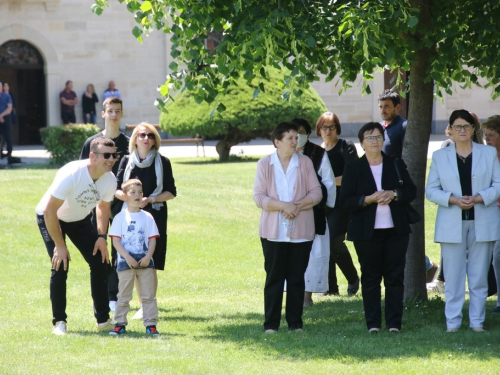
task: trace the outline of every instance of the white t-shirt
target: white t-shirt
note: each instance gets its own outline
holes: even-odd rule
[[[393,228],[394,224],[392,218],[391,211],[389,205],[383,205],[377,204],[376,214],[374,228],[377,229]],[[377,191],[383,190],[381,184],[382,177],[383,163],[376,166],[370,166],[377,187]]]
[[[130,212],[126,208],[114,217],[111,228],[109,232],[109,236],[119,238],[122,245],[129,254],[137,261],[138,261],[148,254],[149,239],[159,237],[158,228],[151,214],[145,211]],[[117,267],[117,271],[121,271],[130,268],[123,257],[118,252]],[[153,258],[147,268],[154,267]]]
[[[88,159],[71,162],[62,167],[57,173],[53,182],[36,207],[37,214],[42,215],[46,207],[51,196],[64,201],[63,205],[59,209],[57,213],[58,219],[67,222],[73,222],[81,220],[90,214],[91,210],[96,207],[99,201],[111,202],[114,196],[117,184],[114,174],[111,172],[104,173],[98,180],[94,182],[89,174],[88,165]]]

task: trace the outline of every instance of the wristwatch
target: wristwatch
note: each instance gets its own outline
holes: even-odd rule
[[[398,197],[398,194],[396,190],[393,190],[394,194],[394,199],[395,201]]]
[[[98,238],[105,238],[103,239],[107,240],[107,234],[98,234]]]

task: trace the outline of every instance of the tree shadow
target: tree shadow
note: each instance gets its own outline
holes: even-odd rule
[[[493,318],[487,315],[486,333],[475,333],[468,329],[469,322],[465,317],[468,313],[468,305],[464,307],[464,317],[461,330],[455,334],[445,333],[444,305],[442,301],[433,300],[411,306],[406,306],[401,333],[389,333],[384,326],[379,334],[368,334],[365,323],[362,300],[358,297],[348,299],[339,297],[320,300],[310,307],[304,309],[304,333],[289,332],[283,314],[280,330],[275,334],[264,334],[262,314],[250,313],[229,314],[221,317],[223,323],[212,325],[204,339],[218,341],[232,341],[252,352],[257,347],[271,357],[290,357],[284,360],[302,360],[344,358],[346,362],[359,363],[372,360],[389,359],[398,361],[407,358],[428,358],[433,354],[444,352],[460,355],[467,354],[469,359],[485,361],[500,357],[497,347],[500,336],[500,316]]]
[[[203,158],[203,160],[176,161],[177,164],[190,165],[218,164],[241,163],[256,163],[262,157],[245,156],[239,157],[241,156],[230,156],[227,160],[221,161],[217,158]]]

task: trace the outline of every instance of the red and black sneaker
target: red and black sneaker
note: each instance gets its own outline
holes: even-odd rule
[[[126,333],[126,330],[124,325],[116,325],[112,331],[108,333],[111,335],[117,336],[122,334]]]
[[[146,334],[150,334],[156,336],[160,335],[160,334],[156,328],[156,326],[155,325],[151,325],[146,327]]]

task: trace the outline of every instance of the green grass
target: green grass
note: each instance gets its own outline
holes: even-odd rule
[[[126,337],[115,338],[95,331],[90,292],[88,267],[76,249],[70,245],[72,256],[68,284],[68,335],[61,337],[52,336],[49,291],[50,262],[36,225],[34,208],[54,177],[56,169],[13,169],[0,171],[0,250],[2,261],[0,277],[0,374],[265,374],[418,374],[430,371],[441,374],[499,374],[500,317],[489,313],[496,303],[496,296],[487,301],[486,334],[474,334],[468,329],[467,306],[461,331],[456,334],[445,334],[444,303],[440,297],[406,308],[401,335],[389,335],[386,331],[374,337],[366,333],[361,296],[346,298],[346,281],[338,271],[342,297],[314,297],[315,305],[304,311],[305,334],[287,333],[285,321],[277,336],[263,335],[263,257],[258,235],[259,210],[253,204],[252,193],[256,159],[220,164],[201,159],[173,159],[173,167],[179,196],[169,204],[168,248],[166,270],[159,273],[160,338],[144,337],[142,322],[131,320]],[[428,203],[426,209],[427,252],[435,262],[439,262],[439,247],[432,242],[435,207]],[[138,307],[137,299],[133,298],[131,315]],[[348,243],[358,268],[352,245]]]

